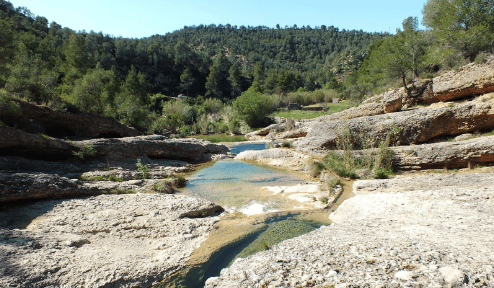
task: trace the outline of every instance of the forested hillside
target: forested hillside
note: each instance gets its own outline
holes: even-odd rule
[[[195,97],[199,95],[223,99],[233,99],[251,86],[253,80],[266,80],[266,92],[287,92],[302,87],[310,91],[325,84],[335,87],[342,76],[358,69],[367,51],[369,45],[385,36],[379,33],[340,30],[334,27],[293,27],[277,28],[222,25],[202,25],[195,27],[185,27],[180,31],[139,39],[116,38],[100,32],[73,31],[47,19],[33,14],[25,7],[14,8],[10,1],[0,0],[0,55],[1,59],[0,86],[5,88],[4,93],[33,102],[72,106],[81,110],[111,116],[130,124],[138,124],[146,106],[153,103],[151,95],[159,93],[169,96],[176,96],[181,93]]]

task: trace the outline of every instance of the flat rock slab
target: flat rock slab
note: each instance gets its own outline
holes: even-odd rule
[[[429,190],[458,189],[462,187],[481,188],[490,188],[494,187],[494,173],[449,173],[434,174],[429,174],[408,176],[397,176],[391,179],[380,180],[380,179],[360,181],[356,181],[353,186],[353,192],[357,195],[361,195],[378,193],[401,192],[419,190]]]
[[[268,165],[277,167],[281,167],[296,171],[307,170],[308,164],[312,160],[308,156],[288,149],[278,148],[272,148],[274,149],[258,150],[252,150],[244,151],[238,154],[234,159],[236,160],[249,161],[256,162]]]
[[[81,146],[88,145],[92,145],[99,157],[106,157],[111,160],[120,160],[128,158],[136,158],[140,156],[146,156],[152,158],[186,160],[197,160],[206,154],[225,154],[229,152],[228,148],[221,144],[214,144],[203,140],[190,138],[182,139],[171,139],[167,137],[158,135],[145,136],[131,137],[117,139],[98,139],[73,142],[77,145]]]
[[[394,163],[402,169],[425,169],[460,168],[473,167],[477,165],[491,165],[494,161],[494,136],[480,137],[467,140],[452,142],[446,142],[396,147],[391,147],[395,153],[393,156]]]
[[[391,189],[382,194],[378,188],[373,194],[358,195],[345,201],[330,217],[334,223],[302,236],[282,242],[266,251],[236,261],[228,268],[222,270],[219,277],[207,279],[206,287],[300,287],[476,287],[481,284],[488,288],[494,285],[494,247],[491,240],[494,233],[494,186],[472,187],[472,180],[465,179],[453,187],[428,187],[424,184],[417,190],[395,192]],[[492,180],[492,174],[471,176]],[[391,188],[397,180],[382,180],[382,187],[389,181]],[[433,176],[428,181],[434,181],[438,176]],[[367,180],[358,182],[364,185]],[[482,179],[482,183],[491,181]]]
[[[81,182],[76,179],[71,179],[54,174],[36,173],[0,173],[0,203],[5,202],[24,200],[32,200],[46,198],[54,198],[69,197],[84,196],[100,194],[103,189],[101,189],[95,186],[84,186]]]
[[[184,266],[192,253],[205,239],[220,217],[208,217],[221,210],[219,206],[204,200],[177,195],[137,194],[133,195],[103,195],[81,199],[44,201],[5,212],[0,219],[0,287],[150,287]],[[187,218],[191,215],[201,216],[205,218]]]

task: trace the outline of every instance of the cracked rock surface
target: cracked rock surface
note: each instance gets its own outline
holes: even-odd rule
[[[148,287],[159,282],[168,275],[183,267],[196,247],[204,241],[219,217],[209,217],[222,210],[219,206],[204,200],[176,195],[135,194],[133,195],[103,195],[81,199],[44,201],[11,210],[2,214],[0,218],[0,281],[0,287]]]
[[[355,183],[356,196],[345,201],[330,217],[333,223],[308,234],[282,242],[268,250],[246,258],[236,260],[230,268],[223,269],[219,277],[207,279],[206,287],[393,287],[494,287],[494,246],[491,239],[494,234],[494,199],[493,174],[483,174],[459,175],[426,175],[385,180],[362,180]]]

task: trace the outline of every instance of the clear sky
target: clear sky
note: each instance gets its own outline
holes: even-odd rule
[[[417,16],[421,22],[421,11],[426,0],[403,1],[399,0],[340,0],[336,1],[328,0],[314,0],[310,1],[292,0],[251,0],[247,1],[215,0],[206,1],[202,0],[98,0],[10,0],[14,7],[26,6],[33,14],[46,17],[50,23],[54,21],[63,26],[78,31],[82,30],[100,32],[118,37],[140,38],[174,31],[187,26],[206,24],[228,24],[240,26],[255,26],[262,25],[274,28],[279,23],[281,27],[296,25],[300,27],[307,24],[312,27],[324,25],[350,30],[355,29],[361,29],[368,32],[387,32],[394,33],[396,29],[401,27],[402,20],[410,16]]]

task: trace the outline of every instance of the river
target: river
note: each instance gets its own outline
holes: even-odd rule
[[[248,256],[267,249],[280,242],[312,231],[323,225],[329,224],[327,209],[307,210],[299,203],[272,193],[261,187],[268,186],[289,186],[302,183],[307,180],[303,175],[273,168],[250,164],[234,160],[222,160],[191,175],[186,187],[177,193],[209,200],[223,206],[229,212],[224,214],[206,241],[193,254],[185,269],[163,282],[159,287],[203,287],[205,281],[210,277],[219,276],[221,269],[229,266],[236,258]],[[231,151],[236,154],[246,150],[259,150],[266,149],[266,143],[249,143],[230,147]]]

